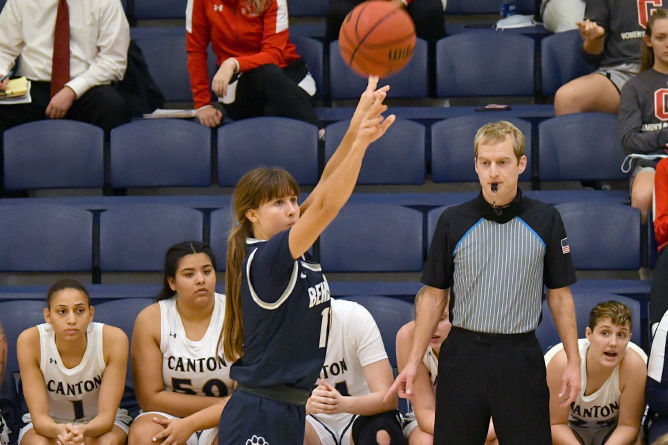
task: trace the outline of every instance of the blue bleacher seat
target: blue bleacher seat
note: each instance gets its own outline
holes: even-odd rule
[[[209,186],[211,182],[211,130],[199,123],[174,119],[151,119],[132,122],[111,130],[110,143],[110,161],[111,185],[116,187],[196,186]]]
[[[544,95],[549,96],[553,95],[560,86],[575,78],[591,73],[595,67],[587,63],[584,59],[581,54],[582,39],[578,30],[572,30],[553,34],[541,40],[541,91]]]
[[[203,216],[201,212],[187,207],[175,205],[146,203],[111,206],[100,215],[100,238],[99,261],[102,272],[113,271],[162,271],[164,264],[164,257],[168,248],[175,243],[191,240],[202,241],[203,235]]]
[[[654,268],[655,263],[658,255],[658,243],[656,239],[653,221],[653,212],[651,209],[648,215],[647,233],[648,245],[648,268]]]
[[[416,272],[422,270],[423,260],[423,238],[422,234],[423,220],[422,212],[412,209],[396,205],[372,204],[349,204],[342,209],[332,223],[325,229],[320,238],[320,261],[325,272]]]
[[[585,329],[588,324],[590,311],[597,303],[613,300],[621,302],[628,306],[632,313],[632,341],[647,351],[647,340],[643,337],[642,332],[641,311],[639,302],[631,298],[619,295],[600,292],[574,293],[573,298],[575,308],[577,323],[578,338],[585,338]],[[543,350],[545,352],[561,341],[546,299],[543,303],[542,320],[536,331],[536,335]]]
[[[291,33],[290,39],[295,45],[299,54],[303,57],[316,83],[317,87],[316,97],[320,98],[324,97],[325,89],[323,74],[324,53],[323,43],[315,39],[304,36],[292,35]]]
[[[628,205],[611,202],[586,201],[582,202],[563,203],[555,206],[558,210],[564,223],[569,242],[571,255],[576,269],[615,270],[637,270],[641,265],[641,235],[640,212]]]
[[[21,332],[31,327],[45,322],[44,318],[43,311],[46,306],[46,292],[41,300],[19,300],[0,302],[0,320],[8,343],[7,360],[7,373],[11,374],[19,372],[16,343],[18,337]]]
[[[410,98],[419,99],[428,97],[427,43],[423,40],[418,38],[410,61],[401,71],[379,81],[380,86],[387,84],[392,85],[387,96],[391,98]],[[330,42],[329,53],[330,79],[331,96],[332,100],[349,99],[357,99],[365,89],[367,84],[367,79],[354,72],[344,61],[341,55],[338,41]]]
[[[16,272],[91,271],[93,266],[93,213],[76,207],[53,204],[23,204],[0,206],[0,253],[0,270]]]
[[[397,368],[396,351],[396,334],[401,327],[414,319],[414,309],[413,305],[407,302],[389,297],[375,296],[349,296],[342,299],[356,302],[365,307],[372,315],[379,329],[390,363],[393,368]]]
[[[131,28],[131,36],[141,48],[151,74],[164,96],[166,101],[192,101],[192,96],[187,68],[187,54],[185,50],[185,36],[186,32],[184,27],[153,27],[145,26]]]
[[[218,183],[223,186],[233,186],[247,171],[260,166],[272,167],[279,166],[290,172],[299,184],[316,184],[318,179],[318,144],[317,127],[309,123],[297,120],[279,117],[258,117],[234,122],[218,129]]]
[[[534,96],[534,40],[523,35],[483,30],[484,31],[457,34],[440,40],[436,43],[436,91],[438,97],[510,96]]]
[[[184,19],[185,17],[186,6],[187,0],[134,0],[134,17],[139,20],[162,19]]]
[[[102,187],[104,183],[103,150],[104,131],[100,128],[83,122],[58,119],[60,120],[44,120],[27,123],[6,130],[4,134],[4,187],[11,190],[22,189],[91,187]]]
[[[447,119],[436,123],[431,126],[431,166],[432,178],[434,182],[479,181],[474,168],[474,138],[477,131],[484,124],[500,120],[506,120],[517,126],[525,134],[526,146],[527,166],[524,173],[520,176],[520,180],[531,180],[532,129],[530,122],[520,119],[493,112],[489,114],[483,113],[469,115]]]
[[[622,180],[627,178],[628,174],[621,171],[621,166],[625,156],[617,132],[617,114],[590,112],[558,116],[539,123],[539,176],[541,181],[592,180]]]
[[[289,16],[302,17],[315,16],[325,17],[329,10],[330,0],[288,0]]]
[[[217,268],[219,271],[226,270],[227,246],[227,242],[230,230],[231,230],[233,217],[231,208],[227,207],[223,207],[210,213],[210,240],[209,244],[213,251],[216,258]]]
[[[371,144],[365,156],[357,183],[362,184],[424,184],[426,177],[425,140],[425,129],[424,125],[407,120],[397,119],[382,138]],[[326,126],[325,157],[326,163],[331,157],[346,133],[350,121],[346,120]]]
[[[500,10],[500,6],[503,0],[477,0],[473,1],[469,0],[448,0],[446,10],[446,14],[464,14],[468,15],[475,14],[499,14]],[[516,0],[516,13],[521,14],[534,14],[536,11],[536,4],[535,0]]]

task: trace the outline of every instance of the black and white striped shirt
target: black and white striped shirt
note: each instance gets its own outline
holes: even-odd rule
[[[565,287],[575,282],[575,275],[569,249],[562,248],[567,245],[566,233],[558,211],[552,206],[524,197],[519,190],[515,200],[497,214],[481,195],[471,201],[445,210],[438,221],[422,278],[423,284],[442,289],[451,288],[451,309],[453,326],[477,332],[507,334],[523,333],[534,330],[539,322],[544,284],[549,288]]]

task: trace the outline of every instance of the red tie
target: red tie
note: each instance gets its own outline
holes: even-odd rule
[[[63,88],[65,84],[70,80],[70,58],[69,39],[70,35],[69,24],[69,15],[68,6],[66,0],[59,0],[54,35],[51,87],[50,93],[52,97]]]

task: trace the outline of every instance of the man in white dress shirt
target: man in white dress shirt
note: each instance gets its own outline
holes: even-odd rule
[[[26,76],[31,82],[31,104],[0,105],[0,137],[6,129],[23,123],[43,119],[58,119],[65,118],[87,122],[101,127],[108,132],[111,128],[130,121],[131,115],[129,107],[111,83],[122,79],[126,70],[129,39],[129,27],[120,0],[66,0],[69,17],[69,78],[63,87],[56,86],[51,93],[52,69],[52,58],[54,54],[54,38],[59,0],[8,0],[0,14],[0,77],[9,73],[17,62],[16,76]],[[0,90],[6,89],[9,78],[0,83]]]

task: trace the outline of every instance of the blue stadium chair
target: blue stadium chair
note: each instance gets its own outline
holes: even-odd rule
[[[115,187],[200,186],[211,186],[211,129],[195,122],[173,119],[149,119],[135,121],[113,129],[110,138],[110,159],[111,185]]]
[[[428,94],[427,43],[423,40],[418,38],[410,61],[401,71],[381,80],[380,85],[390,84],[391,88],[388,93],[388,97],[399,98],[426,98]],[[355,73],[344,61],[341,55],[338,41],[330,42],[329,54],[331,99],[336,100],[358,98],[365,89],[367,84],[367,79]]]
[[[501,4],[503,0],[477,0],[473,1],[469,0],[448,0],[446,10],[446,14],[464,14],[468,15],[477,14],[499,14]],[[521,14],[534,14],[536,11],[536,4],[535,0],[518,0],[516,3],[516,13]]]
[[[423,214],[416,210],[395,205],[383,204],[347,204],[320,237],[320,257],[323,270],[327,272],[396,272],[421,271],[423,263]]]
[[[134,0],[134,17],[139,20],[162,19],[184,19],[185,17],[186,6],[187,0]]]
[[[0,302],[0,322],[4,330],[8,345],[7,360],[7,374],[19,373],[16,344],[19,334],[24,330],[45,322],[44,318],[43,311],[46,306],[46,293],[43,300],[19,300]]]
[[[378,327],[392,368],[397,368],[396,349],[396,334],[401,327],[414,319],[414,308],[412,304],[405,301],[389,297],[375,296],[348,296],[341,299],[353,301],[365,307],[372,315]]]
[[[637,270],[641,265],[641,235],[640,212],[628,205],[611,202],[586,201],[559,204],[555,206],[558,210],[564,223],[575,269],[620,270]]]
[[[162,271],[164,264],[164,257],[168,248],[175,243],[192,240],[202,241],[203,233],[203,214],[197,210],[177,205],[143,203],[145,204],[130,204],[111,206],[100,215],[100,244],[99,259],[102,272],[113,271]]]
[[[494,113],[479,113],[446,119],[431,125],[431,164],[432,178],[434,182],[466,181],[479,181],[474,168],[474,138],[477,131],[482,125],[503,119],[513,123],[524,133],[526,140],[527,167],[519,179],[526,181],[531,179],[532,128],[530,122],[520,119]]]
[[[141,48],[146,60],[150,73],[168,102],[189,102],[193,101],[187,68],[187,54],[185,48],[185,40],[186,32],[184,26],[161,27],[151,26],[131,27],[131,36]],[[211,79],[216,70],[216,58],[210,50],[208,56],[208,64],[209,78]]]
[[[539,176],[541,181],[594,180],[625,180],[629,174],[621,172],[621,166],[625,156],[617,132],[617,114],[591,112],[566,115],[555,117],[539,123]]]
[[[651,209],[648,215],[647,233],[648,245],[648,268],[654,268],[658,254],[658,243],[656,239],[653,221],[653,212]]]
[[[436,44],[436,89],[438,97],[511,96],[534,96],[534,39],[522,35],[493,31],[481,31],[453,35],[440,40]]]
[[[324,50],[322,42],[315,39],[304,36],[292,35],[291,33],[290,39],[295,45],[299,54],[304,58],[316,83],[317,87],[316,98],[324,98],[325,88],[323,76],[324,70],[323,66],[324,60]],[[310,1],[305,3],[310,4]]]
[[[297,120],[279,117],[258,117],[234,122],[218,129],[218,183],[222,186],[233,186],[247,171],[260,166],[281,166],[292,174],[299,184],[316,184],[318,180],[318,144],[317,127],[309,123]]]
[[[20,125],[5,131],[4,136],[4,187],[11,190],[22,189],[53,188],[97,187],[104,186],[103,145],[104,131],[100,128],[86,123],[70,120],[41,120]]]
[[[70,206],[51,204],[21,204],[0,206],[0,257],[0,271],[21,272],[48,272],[91,271],[93,267],[93,215],[86,210]]]
[[[315,16],[326,17],[329,11],[330,0],[288,0],[289,15],[292,17],[302,17]]]
[[[641,312],[640,303],[634,299],[620,295],[610,294],[603,292],[593,292],[589,293],[574,293],[573,298],[577,322],[577,326],[578,338],[585,338],[585,328],[588,326],[589,314],[592,308],[598,303],[613,300],[623,303],[628,306],[632,313],[632,341],[646,350],[646,340],[642,334]],[[558,332],[548,305],[547,300],[543,301],[542,320],[536,331],[536,335],[544,353],[553,346],[561,342]]]
[[[358,180],[358,184],[424,184],[426,176],[425,141],[425,129],[424,125],[408,120],[397,119],[384,136],[377,141],[372,143],[365,156]],[[350,121],[345,120],[327,126],[325,145],[325,157],[326,161],[331,158],[346,132]]]
[[[582,40],[578,30],[572,30],[553,34],[541,40],[541,91],[544,95],[549,96],[554,95],[558,88],[569,81],[578,77],[591,73],[595,67],[587,63],[581,55]]]
[[[216,258],[217,268],[219,271],[226,270],[227,242],[232,223],[233,217],[231,208],[227,207],[222,207],[210,213],[210,240],[209,244],[213,251]]]

